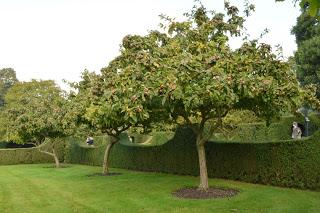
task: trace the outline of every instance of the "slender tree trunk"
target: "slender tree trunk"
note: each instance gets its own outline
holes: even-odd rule
[[[201,190],[207,191],[209,188],[208,177],[206,161],[205,148],[205,142],[202,137],[202,133],[197,136],[197,142],[196,140],[197,146],[198,156],[199,160],[200,178],[200,183],[198,189]]]
[[[111,151],[112,148],[114,144],[118,142],[118,138],[111,136],[111,138],[110,143],[107,144],[104,155],[103,166],[102,174],[105,175],[109,173],[109,159]]]
[[[59,159],[56,153],[55,148],[52,148],[52,151],[53,157],[55,161],[55,166],[56,168],[60,168],[60,164]]]
[[[55,145],[53,141],[52,148],[52,152],[47,151],[43,150],[42,151],[40,145],[38,145],[38,150],[42,153],[48,154],[49,155],[53,157],[55,162],[55,167],[58,168],[60,167],[60,164],[58,156],[55,149]],[[37,143],[40,144],[42,143]]]
[[[43,153],[47,154],[53,157],[55,162],[55,167],[58,168],[60,167],[60,164],[59,159],[54,148],[52,149],[52,153],[47,151],[41,150],[41,148],[39,148],[39,150],[42,154]]]

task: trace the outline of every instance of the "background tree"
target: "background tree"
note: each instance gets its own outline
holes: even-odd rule
[[[65,120],[65,116],[67,111],[65,106],[66,102],[62,91],[52,80],[44,81],[39,81],[33,80],[30,82],[20,82],[15,84],[7,93],[5,97],[6,104],[3,111],[3,115],[6,125],[6,137],[17,143],[32,143],[37,146],[45,142],[46,138],[50,145],[50,150],[43,150],[39,147],[40,152],[50,155],[54,158],[56,167],[60,167],[59,159],[56,150],[56,143],[62,142],[59,138],[66,136],[67,132],[66,129],[71,127]]]
[[[294,0],[292,1],[296,4],[298,1],[301,9],[306,11],[309,15],[319,20],[320,14],[320,0]],[[286,1],[284,0],[275,0],[278,1]]]
[[[87,108],[90,104],[90,94],[92,93],[92,89],[94,85],[93,82],[94,82],[92,78],[96,78],[98,76],[94,72],[90,73],[87,69],[82,72],[82,77],[81,81],[77,82],[73,82],[69,84],[72,89],[70,91],[68,95],[68,111],[66,116],[70,123],[72,123],[76,126],[74,136],[79,137],[87,137],[90,135],[100,134],[99,130],[92,126],[90,121],[84,117]]]
[[[310,16],[307,12],[303,11],[297,19],[297,24],[293,27],[292,32],[295,36],[298,47],[297,51],[295,52],[295,56],[297,75],[299,81],[302,85],[306,85],[315,84],[317,87],[317,97],[320,98],[320,28],[319,21],[313,17]]]
[[[0,69],[0,107],[4,105],[4,97],[9,88],[13,86],[14,84],[18,82],[18,80],[16,76],[16,72],[11,68],[2,68],[4,69]]]
[[[121,73],[121,82],[135,82],[137,86],[133,88],[136,98],[148,97],[152,103],[159,103],[149,105],[149,109],[166,111],[174,119],[183,118],[186,124],[190,126],[197,136],[196,143],[199,158],[200,178],[199,190],[208,190],[208,179],[205,152],[205,144],[217,128],[221,126],[222,120],[232,109],[249,109],[254,111],[258,117],[265,118],[269,123],[272,117],[277,117],[284,111],[296,109],[300,93],[295,74],[288,64],[278,59],[268,44],[260,44],[256,41],[246,41],[238,50],[232,50],[228,44],[228,36],[240,36],[243,28],[244,17],[240,16],[237,8],[226,3],[226,15],[206,10],[203,5],[195,6],[191,12],[186,14],[187,20],[179,22],[169,17],[161,16],[168,24],[161,24],[165,32],[151,31],[147,36],[129,35],[124,38],[122,44],[121,55],[115,60],[113,69]],[[244,14],[248,15],[254,7],[248,4]],[[210,127],[206,132],[206,125]]]
[[[307,12],[312,16],[319,19],[320,15],[320,0],[301,0],[300,3],[300,7],[303,8],[301,9],[306,8]]]

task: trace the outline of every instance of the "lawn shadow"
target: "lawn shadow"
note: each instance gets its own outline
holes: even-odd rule
[[[61,165],[59,166],[61,167],[57,168],[54,164],[53,165],[49,165],[42,167],[45,168],[56,168],[58,169],[63,168],[69,168],[73,166],[69,165]]]
[[[86,175],[87,177],[102,176],[108,177],[109,176],[115,176],[122,175],[122,173],[112,172],[105,174],[99,173],[95,173]]]

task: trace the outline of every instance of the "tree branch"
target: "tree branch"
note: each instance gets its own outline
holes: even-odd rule
[[[43,153],[47,154],[51,156],[54,156],[54,154],[50,152],[42,150],[39,148],[38,148],[41,153]]]
[[[205,122],[208,120],[204,114],[205,113],[201,112],[201,121],[199,127],[200,127],[200,131],[203,131],[204,129]]]
[[[34,142],[29,142],[25,144],[30,144],[36,146],[38,146],[38,143]]]
[[[210,139],[214,132],[214,130],[220,127],[221,130],[222,128],[222,118],[226,116],[228,112],[228,110],[225,110],[222,114],[221,111],[223,109],[219,108],[221,109],[216,113],[218,114],[217,123],[215,125],[211,125],[207,136],[207,140],[205,141],[208,141]]]
[[[192,124],[192,123],[189,117],[184,113],[183,112],[182,117],[183,117],[187,124],[191,126]]]
[[[131,125],[127,125],[129,126],[124,126],[119,130],[118,128],[118,133],[122,133],[121,132],[125,131],[131,127]]]

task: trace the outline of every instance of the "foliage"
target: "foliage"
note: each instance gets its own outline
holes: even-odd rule
[[[297,65],[297,75],[298,79],[301,83],[303,85],[315,84],[317,87],[317,94],[316,92],[318,99],[320,96],[320,42],[320,33],[319,36],[317,36],[303,42],[302,42],[295,54],[295,57]]]
[[[33,142],[37,144],[41,144],[47,138],[63,137],[65,135],[63,119],[65,114],[64,103],[65,100],[62,95],[62,91],[57,87],[53,81],[38,81],[34,80],[30,82],[20,82],[14,85],[7,93],[5,99],[7,104],[4,110],[4,115],[6,119],[6,123],[8,128],[7,134],[8,138],[19,143],[24,143]]]
[[[306,10],[310,15],[314,17],[319,18],[320,14],[320,1],[318,0],[301,0],[300,2],[300,6],[302,9],[306,9]]]
[[[303,42],[319,35],[320,35],[320,26],[318,25],[319,21],[312,17],[307,14],[306,12],[302,11],[302,12],[298,18],[297,17],[297,22],[295,26],[292,29],[292,34],[294,34],[295,35],[297,44],[299,45]]]
[[[224,127],[231,128],[231,129],[240,124],[247,123],[255,123],[263,121],[257,117],[253,111],[247,110],[231,110],[224,118],[222,122]]]
[[[91,73],[87,71],[83,72],[82,81],[75,85],[76,93],[70,100],[74,107],[71,107],[73,112],[75,113],[76,123],[87,125],[89,128],[94,129],[111,137],[111,139],[106,146],[105,154],[103,162],[103,174],[108,173],[109,155],[114,144],[118,142],[120,133],[124,132],[133,126],[137,126],[141,124],[145,124],[149,119],[149,112],[143,108],[147,100],[136,95],[133,88],[140,85],[132,81],[124,81],[121,79],[125,78],[120,71],[113,66],[115,62],[111,62],[109,66],[103,69],[100,74]],[[79,101],[81,104],[79,107]]]
[[[135,125],[139,122],[148,118],[148,114],[144,111],[141,103],[141,99],[139,99],[131,92],[130,85],[122,84],[117,73],[112,71],[110,67],[103,69],[101,76],[93,73],[84,73],[83,80],[80,84],[78,96],[87,100],[85,111],[82,118],[90,122],[91,125],[102,132],[112,136],[117,137],[119,133],[126,130],[133,125]],[[90,86],[84,89],[81,85],[86,81],[90,82]]]

